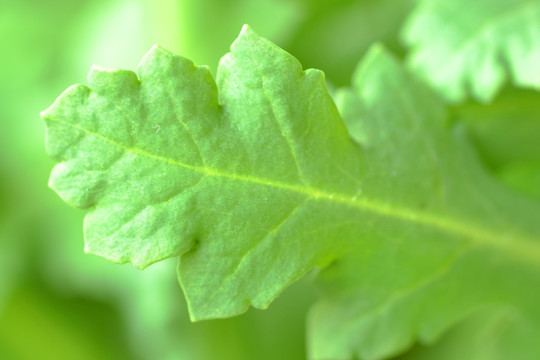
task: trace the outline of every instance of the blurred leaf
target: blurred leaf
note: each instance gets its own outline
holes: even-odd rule
[[[469,90],[472,96],[480,101],[488,102],[492,99],[505,81],[507,72],[511,73],[514,84],[524,87],[540,89],[540,44],[537,39],[540,34],[540,2],[536,0],[480,0],[476,1],[456,0],[421,0],[409,19],[403,31],[404,39],[411,49],[410,58],[410,66],[450,101],[460,101],[465,99]]]
[[[485,307],[490,307],[489,316],[497,317],[502,310],[510,310],[512,319],[505,331],[505,342],[498,345],[498,355],[503,359],[539,357],[540,315],[537,308],[540,247],[539,205],[515,196],[499,185],[484,171],[459,129],[453,132],[448,129],[447,114],[435,95],[408,74],[385,52],[375,48],[362,63],[353,82],[353,89],[338,92],[335,100],[354,137],[362,142],[364,158],[369,159],[363,166],[363,195],[383,199],[388,205],[387,213],[407,210],[404,216],[371,220],[376,224],[358,230],[358,236],[365,238],[361,247],[337,260],[320,274],[321,289],[326,297],[311,310],[308,330],[310,355],[316,359],[349,359],[354,355],[361,359],[385,359],[405,351],[416,341],[431,343],[466,316]],[[471,343],[487,349],[468,349],[467,359],[481,359],[491,343]]]
[[[484,309],[477,311],[463,319],[458,325],[451,329],[440,339],[432,344],[418,345],[405,355],[395,358],[395,360],[433,360],[477,359],[486,360],[529,359],[531,355],[525,351],[513,353],[508,357],[506,349],[511,347],[512,337],[508,335],[520,320],[512,308],[491,308],[489,306]]]

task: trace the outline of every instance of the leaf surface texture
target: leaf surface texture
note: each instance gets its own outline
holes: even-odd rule
[[[43,115],[47,129],[47,152],[58,161],[49,183],[67,203],[90,210],[85,219],[86,250],[120,263],[129,262],[141,268],[169,257],[180,256],[178,274],[193,320],[234,316],[252,306],[264,309],[288,285],[313,268],[323,268],[318,279],[324,297],[314,308],[310,317],[311,354],[315,359],[340,358],[383,359],[403,351],[416,339],[431,342],[460,319],[489,304],[499,312],[510,307],[517,320],[510,333],[520,346],[528,342],[538,316],[533,289],[537,282],[540,264],[538,206],[507,192],[485,174],[461,130],[449,128],[445,106],[425,87],[409,75],[381,46],[374,47],[357,71],[352,88],[338,91],[335,102],[330,98],[320,70],[302,70],[300,64],[290,55],[245,27],[219,66],[215,82],[207,69],[155,46],[145,57],[136,72],[93,68],[87,85],[72,86]]]
[[[357,193],[360,156],[358,146],[350,139],[325,86],[322,72],[314,70],[302,71],[299,63],[291,56],[246,28],[220,63],[216,84],[206,67],[194,67],[190,61],[155,47],[143,60],[137,73],[94,68],[89,76],[89,86],[79,85],[68,89],[44,115],[47,126],[47,146],[49,154],[61,161],[52,172],[51,185],[66,201],[76,206],[91,209],[85,220],[86,250],[118,262],[131,262],[140,268],[165,258],[183,254],[179,267],[180,280],[187,293],[194,318],[231,316],[244,311],[249,303],[264,308],[283,288],[315,265],[329,261],[337,248],[329,239],[349,225],[335,226],[357,206],[346,193]],[[327,209],[335,207],[335,214],[327,214]]]

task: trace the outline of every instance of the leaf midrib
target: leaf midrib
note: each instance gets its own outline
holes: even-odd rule
[[[521,234],[519,238],[495,240],[500,238],[500,234],[458,218],[442,217],[418,210],[413,210],[382,202],[375,199],[370,200],[364,197],[350,196],[333,192],[331,193],[307,186],[301,186],[269,180],[247,175],[230,173],[207,167],[187,164],[176,160],[151,153],[138,148],[126,146],[102,135],[76,124],[64,121],[51,117],[46,117],[46,119],[77,129],[123,150],[155,160],[177,166],[212,177],[220,177],[279,189],[306,195],[313,200],[322,200],[351,207],[381,216],[402,220],[433,228],[456,235],[465,237],[477,245],[495,249],[536,267],[540,266],[540,246],[537,240]]]

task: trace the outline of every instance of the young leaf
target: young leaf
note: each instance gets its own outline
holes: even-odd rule
[[[316,359],[349,359],[355,354],[361,359],[383,359],[402,352],[414,341],[432,343],[448,328],[463,318],[481,309],[491,308],[494,317],[504,313],[508,322],[504,341],[497,345],[501,359],[535,357],[540,356],[537,339],[540,334],[540,313],[537,306],[540,265],[540,210],[538,205],[510,195],[486,174],[471,151],[461,130],[449,128],[444,107],[430,91],[412,78],[383,50],[374,47],[361,65],[355,77],[353,89],[340,91],[336,96],[338,106],[354,136],[363,145],[364,167],[363,180],[364,196],[387,204],[393,213],[401,212],[403,217],[383,217],[373,223],[363,246],[336,261],[318,276],[325,298],[313,308],[310,317],[309,344],[312,357]],[[468,359],[482,359],[483,350],[468,352]]]
[[[439,0],[422,0],[410,17],[403,31],[404,39],[411,49],[410,64],[413,69],[436,88],[449,100],[458,101],[466,98],[468,89],[477,100],[490,101],[505,81],[507,68],[510,72],[514,83],[519,86],[540,89],[540,47],[537,39],[540,33],[540,1],[516,0],[509,1],[487,0],[472,1],[458,0],[451,1]]]

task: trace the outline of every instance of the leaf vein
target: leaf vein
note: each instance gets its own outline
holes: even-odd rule
[[[218,177],[255,184],[306,195],[312,199],[325,201],[346,206],[385,217],[393,218],[445,232],[452,233],[464,237],[477,244],[511,254],[522,261],[527,261],[536,267],[540,265],[540,245],[538,239],[529,238],[523,234],[519,234],[519,237],[509,236],[471,223],[464,219],[449,217],[444,217],[444,214],[435,214],[404,208],[394,204],[381,202],[374,199],[369,199],[364,196],[360,197],[354,197],[337,193],[331,193],[311,187],[294,185],[255,177],[247,175],[230,173],[211,168],[187,164],[176,160],[158,155],[136,148],[129,147],[114,141],[98,133],[89,130],[79,125],[56,119],[48,119],[59,122],[67,126],[81,130],[110,144],[139,155],[147,157],[157,161],[161,161],[212,177]]]

